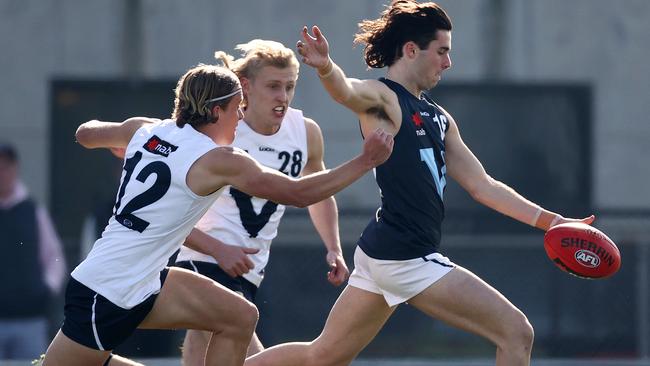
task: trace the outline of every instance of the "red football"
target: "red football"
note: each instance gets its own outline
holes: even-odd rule
[[[620,251],[612,240],[599,230],[589,225],[582,223],[565,223],[553,227],[547,231],[544,237],[544,247],[549,258],[562,270],[582,278],[587,278],[591,279],[608,277],[617,272],[621,264]]]

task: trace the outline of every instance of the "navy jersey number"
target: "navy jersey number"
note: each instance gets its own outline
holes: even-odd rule
[[[271,216],[277,209],[278,204],[271,201],[265,202],[259,215],[254,210],[251,196],[232,187],[231,186],[230,192],[240,212],[240,218],[243,226],[251,238],[256,238],[261,230],[268,222]],[[292,153],[285,151],[281,151],[278,155],[278,160],[283,160],[279,172],[296,177],[300,175],[302,168],[302,151],[297,150]]]
[[[441,160],[442,162],[441,167],[438,167],[434,154],[433,148],[427,148],[423,149],[420,149],[420,154],[421,160],[425,162],[431,173],[434,179],[439,196],[442,201],[443,195],[446,184],[446,166],[444,158],[444,151],[441,151]]]
[[[120,187],[117,201],[114,210],[116,221],[128,228],[142,233],[151,223],[133,214],[136,211],[157,201],[165,195],[171,184],[171,171],[167,164],[160,161],[151,162],[142,169],[136,178],[140,182],[144,183],[151,174],[156,174],[156,179],[153,185],[146,190],[129,201],[119,213],[118,212],[127,186],[137,165],[142,157],[142,152],[137,151],[134,155],[126,160],[123,168],[126,172],[124,179]]]

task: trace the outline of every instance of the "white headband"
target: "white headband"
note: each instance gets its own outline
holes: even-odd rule
[[[206,105],[208,103],[217,101],[225,99],[233,96],[241,92],[241,88],[239,88],[234,91],[226,95],[210,99],[209,99],[205,101]]]

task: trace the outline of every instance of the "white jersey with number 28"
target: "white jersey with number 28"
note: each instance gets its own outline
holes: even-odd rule
[[[259,287],[264,275],[264,270],[268,262],[271,242],[276,236],[281,217],[285,211],[285,206],[263,199],[251,196],[229,186],[198,223],[197,228],[227,244],[243,247],[260,249],[258,253],[249,256],[255,267],[242,277]],[[239,121],[233,145],[246,151],[263,165],[277,170],[291,177],[299,177],[308,159],[306,127],[303,114],[300,110],[289,108],[278,131],[272,135],[263,135],[254,131],[243,121]],[[214,258],[183,246],[176,261],[192,260],[216,263]]]

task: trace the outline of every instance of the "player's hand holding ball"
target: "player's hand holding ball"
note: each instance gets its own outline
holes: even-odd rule
[[[621,263],[620,251],[614,242],[600,230],[587,224],[585,220],[578,220],[565,222],[551,227],[544,236],[544,247],[549,258],[561,269],[578,277],[591,279],[604,278],[611,276],[619,270]],[[587,222],[593,222],[592,218]]]

